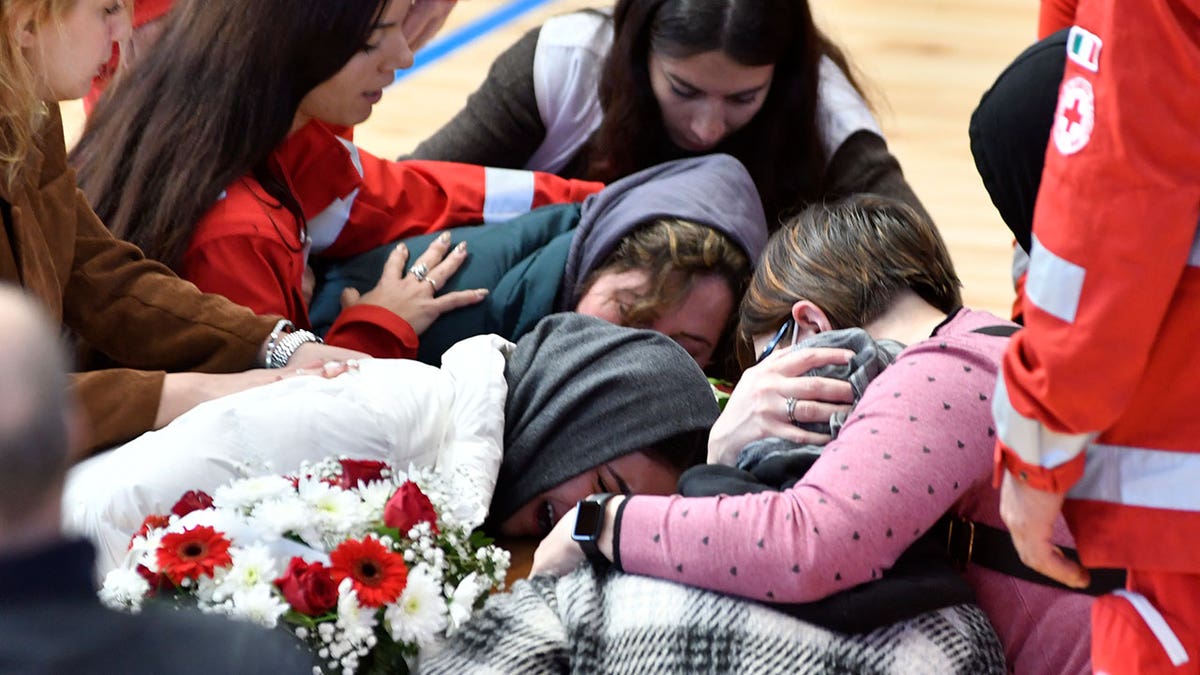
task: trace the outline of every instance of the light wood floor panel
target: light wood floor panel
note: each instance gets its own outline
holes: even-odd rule
[[[990,203],[974,169],[968,147],[967,126],[971,111],[997,74],[1034,37],[1037,2],[1027,0],[811,0],[819,23],[833,39],[846,48],[863,79],[893,151],[899,158],[912,185],[935,218],[950,247],[964,284],[966,303],[1006,315],[1012,298],[1009,270],[1010,237]],[[385,95],[372,118],[358,129],[356,137],[361,146],[381,156],[394,156],[409,150],[459,109],[468,94],[480,84],[494,56],[547,17],[574,9],[605,4],[602,0],[554,0],[396,84]],[[443,34],[505,5],[504,0],[471,0],[460,3]],[[64,107],[69,139],[77,137],[80,115],[76,103]]]

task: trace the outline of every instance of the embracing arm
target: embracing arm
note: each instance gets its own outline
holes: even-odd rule
[[[416,159],[441,160],[510,168],[522,168],[541,144],[546,132],[538,110],[533,79],[533,63],[540,27],[529,32],[497,58],[480,88],[469,97],[464,108],[445,125],[417,147],[409,157]]]
[[[616,536],[621,565],[629,571],[754,598],[783,602],[808,602],[877,578],[971,488],[988,480],[990,457],[989,397],[996,367],[976,353],[932,342],[910,350],[871,384],[848,423],[800,483],[784,492],[713,498],[631,497],[622,510]]]

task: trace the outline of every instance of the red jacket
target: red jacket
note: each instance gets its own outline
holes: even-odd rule
[[[1200,573],[1200,358],[1197,353],[1200,319],[1200,113],[1195,99],[1200,83],[1200,0],[1083,0],[1068,45],[1068,60],[1034,219],[1034,239],[1024,307],[1027,328],[1015,336],[1006,355],[994,405],[998,434],[997,461],[1034,487],[1068,493],[1067,512],[1085,565]]]
[[[395,240],[461,225],[502,221],[546,204],[580,200],[603,187],[600,183],[564,179],[548,174],[433,161],[385,161],[366,153],[322,123],[313,122],[293,134],[272,154],[277,169],[297,198],[307,221],[307,237],[303,239],[301,224],[249,175],[235,182],[200,221],[182,261],[181,275],[205,291],[221,294],[260,313],[284,315],[299,326],[308,327],[308,304],[301,290],[308,255],[342,259]],[[358,304],[342,312],[326,336],[326,342],[381,357],[407,358],[415,355],[418,339],[407,321],[379,306]]]

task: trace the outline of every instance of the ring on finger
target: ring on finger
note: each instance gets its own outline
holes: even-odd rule
[[[410,268],[409,272],[419,281],[425,281],[428,271],[427,266],[423,263],[417,263]]]
[[[429,283],[432,287],[435,293],[440,290],[439,284],[431,277],[426,276],[422,280]]]
[[[798,400],[794,397],[789,396],[785,399],[787,419],[795,426],[800,426],[800,422],[794,417],[795,408]]]

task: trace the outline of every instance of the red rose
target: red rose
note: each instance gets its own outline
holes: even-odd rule
[[[180,517],[183,517],[194,511],[206,509],[213,506],[213,498],[204,492],[195,490],[186,492],[172,507],[171,512]]]
[[[369,483],[375,481],[383,480],[383,471],[390,467],[384,462],[369,460],[361,460],[339,459],[342,469],[341,480],[336,484],[345,489],[351,489],[357,487],[359,483]]]
[[[397,490],[386,504],[384,512],[384,521],[387,526],[398,530],[402,535],[406,535],[411,528],[419,523],[429,522],[435,535],[439,533],[436,523],[437,516],[431,501],[413,481],[406,481]]]
[[[295,611],[308,616],[321,616],[336,606],[338,599],[337,587],[328,570],[320,563],[306,563],[301,557],[293,557],[284,575],[273,582],[280,589],[287,601]]]

